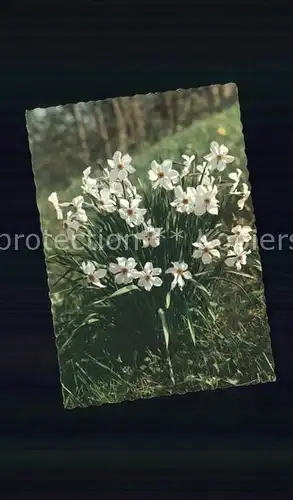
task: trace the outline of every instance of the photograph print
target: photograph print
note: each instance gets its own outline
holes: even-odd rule
[[[199,88],[183,89],[36,109],[25,112],[42,234],[64,406],[68,409],[191,392],[270,382],[276,380],[266,309],[262,276],[237,89],[234,83]]]

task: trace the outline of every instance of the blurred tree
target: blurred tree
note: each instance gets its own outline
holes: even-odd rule
[[[232,105],[238,98],[236,85],[230,83],[225,85],[217,85],[196,89],[169,91],[160,93],[117,98],[94,102],[72,104],[44,109],[38,108],[26,114],[29,139],[36,182],[39,188],[48,191],[64,188],[70,184],[71,179],[81,175],[82,170],[88,165],[111,157],[115,150],[119,149],[125,152],[135,153],[147,145],[154,144],[163,138],[189,126],[204,113],[214,113]]]

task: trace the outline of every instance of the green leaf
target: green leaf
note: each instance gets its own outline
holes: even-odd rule
[[[255,280],[256,278],[253,276],[246,273],[241,272],[239,271],[227,270],[226,273],[231,274],[232,274]]]
[[[71,269],[69,268],[67,268],[67,269],[52,285],[51,283],[51,287],[53,290],[60,281],[61,281],[70,273]]]
[[[208,311],[214,322],[216,321],[216,316],[212,309],[210,308],[208,308]]]
[[[250,296],[244,288],[238,283],[231,280],[227,278],[221,277],[213,277],[209,278],[212,279],[220,281],[224,281],[229,283],[237,287],[246,295],[250,302],[251,302],[251,298]]]
[[[200,289],[202,291],[207,295],[210,297],[211,295],[210,291],[205,287],[202,285],[198,283],[196,284],[196,288]]]
[[[161,307],[158,311],[162,325],[164,336],[166,347],[167,351],[169,346],[169,341],[170,337],[166,319],[164,310]]]
[[[87,322],[88,325],[94,323],[98,322],[100,319],[98,318],[90,318]]]
[[[252,264],[252,267],[255,267],[258,271],[262,272],[262,267],[260,263],[256,263]]]
[[[190,318],[190,314],[188,310],[187,313],[187,322],[190,334],[194,345],[196,345],[195,336],[195,334],[193,326]]]
[[[126,286],[121,288],[117,290],[110,295],[100,300],[94,302],[93,305],[97,305],[103,303],[108,300],[110,300],[113,298],[117,297],[135,290],[141,290],[135,285],[128,285]]]
[[[166,309],[169,309],[171,300],[171,294],[169,291],[166,296],[165,305],[166,305]]]
[[[234,386],[237,386],[239,381],[236,379],[227,378],[226,381],[228,383]]]

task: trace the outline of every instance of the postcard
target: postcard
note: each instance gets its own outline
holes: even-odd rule
[[[276,380],[266,309],[261,265],[242,128],[237,86],[233,83],[195,89],[177,90],[36,109],[25,112],[39,210],[64,405],[67,409],[191,392],[270,382]]]

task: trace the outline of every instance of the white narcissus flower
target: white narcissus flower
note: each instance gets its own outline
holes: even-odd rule
[[[183,177],[189,174],[191,167],[193,160],[194,162],[195,156],[196,155],[189,156],[184,154],[182,157],[184,160],[184,165],[185,165],[181,173],[181,177]]]
[[[118,181],[110,181],[109,184],[109,189],[110,193],[114,195],[118,198],[120,198],[124,196],[124,193],[122,183]]]
[[[137,238],[143,242],[143,247],[148,247],[150,246],[154,248],[158,246],[159,246],[160,242],[161,228],[156,228],[151,225],[151,220],[148,220],[147,224],[144,224],[145,228],[144,230],[136,235]]]
[[[147,262],[144,267],[143,271],[138,271],[136,275],[137,278],[139,278],[137,285],[146,289],[144,290],[150,291],[153,286],[154,286],[158,287],[162,285],[162,279],[158,277],[161,273],[162,272],[161,268],[154,268],[152,263],[151,262]]]
[[[173,266],[173,267],[168,268],[165,272],[167,274],[173,274],[174,278],[171,284],[171,290],[172,290],[178,285],[181,291],[185,284],[185,280],[193,279],[191,273],[186,269],[188,269],[188,265],[184,262],[172,262]]]
[[[81,187],[82,191],[88,194],[95,196],[97,188],[97,180],[92,178],[90,178],[91,168],[92,167],[87,167],[83,172],[82,182],[82,186]]]
[[[204,156],[204,159],[208,161],[212,168],[212,169],[216,169],[221,172],[222,171],[226,168],[226,164],[230,163],[234,161],[234,157],[227,154],[229,150],[228,149],[225,145],[219,145],[216,141],[212,141],[210,145],[210,152],[208,155]]]
[[[56,211],[58,220],[62,220],[63,218],[63,213],[59,202],[58,197],[56,192],[52,192],[48,198],[48,200],[53,206]]]
[[[244,226],[238,225],[230,229],[233,234],[227,237],[228,243],[234,247],[235,250],[238,247],[243,248],[243,244],[249,242],[252,238],[253,237],[249,234],[252,230],[252,228],[248,226]]]
[[[78,196],[74,198],[73,198],[72,202],[67,205],[72,206],[73,206],[74,210],[74,215],[75,219],[82,223],[83,222],[87,222],[88,219],[85,211],[82,207],[84,202],[84,200],[83,196]]]
[[[70,211],[70,217],[73,217],[80,222],[87,222],[87,216],[85,211],[82,207],[84,200],[83,196],[78,196],[74,198],[71,202],[64,202],[60,203],[56,192],[52,192],[48,199],[53,205],[57,213],[57,219],[62,221],[63,217],[62,207],[73,207],[74,213]]]
[[[237,203],[240,210],[243,210],[246,202],[250,195],[250,191],[248,185],[245,183],[242,184],[243,191],[240,193],[236,192],[235,194],[241,194],[242,196],[242,197]]]
[[[115,202],[111,197],[111,193],[109,189],[105,188],[103,188],[98,192],[96,197],[99,208],[101,211],[111,213],[115,211],[116,210],[116,206]]]
[[[192,212],[194,210],[195,206],[196,193],[195,188],[191,187],[187,187],[186,192],[184,192],[181,186],[175,186],[174,191],[175,195],[175,199],[172,203],[171,201],[171,206],[175,207],[178,212],[183,212],[188,214]]]
[[[196,192],[195,207],[194,212],[197,216],[201,216],[207,212],[213,215],[218,215],[218,205],[219,203],[216,197],[218,191],[216,186],[211,187],[207,188],[206,186],[200,185],[196,187]]]
[[[209,174],[204,174],[202,181],[200,185],[204,186],[208,191],[212,190],[214,185],[215,178],[211,176],[210,178]]]
[[[174,186],[179,179],[179,173],[174,169],[172,169],[172,160],[167,159],[160,164],[153,160],[151,164],[151,170],[147,173],[149,173],[149,178],[153,184],[153,189],[155,189],[159,186],[167,190],[173,190]]]
[[[215,239],[210,241],[211,242],[207,241],[207,239],[205,235],[203,235],[199,240],[199,241],[192,244],[192,245],[198,249],[194,250],[193,257],[196,258],[201,258],[203,264],[208,264],[212,262],[212,258],[215,257],[220,258],[220,254],[219,250],[216,249],[216,247],[220,246],[221,243],[219,239]]]
[[[128,154],[122,155],[121,151],[116,151],[113,156],[113,159],[108,159],[107,162],[111,169],[109,173],[109,176],[112,181],[116,181],[117,179],[122,180],[127,179],[128,175],[135,172],[135,168],[133,168],[131,164],[132,158]]]
[[[129,200],[121,199],[119,200],[120,204],[119,214],[121,218],[125,220],[127,224],[131,227],[137,226],[143,223],[143,218],[147,210],[139,207],[139,203],[141,202],[141,197]]]
[[[110,272],[115,275],[115,282],[120,285],[121,284],[128,284],[132,283],[133,279],[135,279],[137,275],[137,271],[135,268],[137,264],[133,257],[127,258],[123,257],[119,257],[115,260],[117,260],[117,264],[113,263],[110,263],[109,268]]]
[[[88,282],[100,288],[105,288],[106,286],[107,285],[102,284],[100,280],[106,276],[107,272],[107,270],[102,268],[97,268],[96,263],[95,263],[91,261],[86,261],[88,262],[82,262],[81,267],[82,271],[83,271],[87,278]]]
[[[246,265],[247,259],[247,255],[251,254],[251,250],[247,250],[247,251],[243,250],[243,248],[239,247],[237,247],[232,250],[228,250],[227,257],[225,261],[225,264],[229,267],[234,267],[234,265],[239,272],[243,266]]]
[[[76,235],[80,227],[80,222],[74,218],[74,214],[72,211],[68,211],[66,219],[64,222],[64,226],[68,240],[73,244],[76,238]]]
[[[240,169],[237,169],[236,172],[233,172],[229,174],[229,178],[234,181],[234,183],[231,188],[230,193],[231,194],[235,192],[238,186],[242,173]]]

